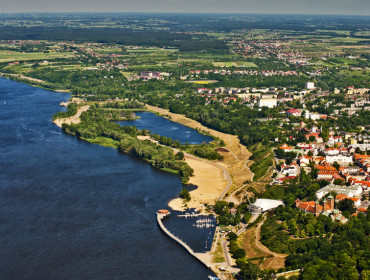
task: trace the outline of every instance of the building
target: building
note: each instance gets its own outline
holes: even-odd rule
[[[338,164],[346,166],[353,163],[352,157],[351,156],[339,155],[328,156],[330,155],[326,156],[326,161],[331,164],[334,164],[332,163],[337,162]]]
[[[300,169],[297,164],[293,163],[291,165],[287,165],[283,164],[281,167],[281,173],[285,175],[286,176],[294,176],[294,177],[300,174]]]
[[[273,108],[277,106],[277,99],[275,98],[260,98],[258,101],[258,107],[260,108],[264,107]]]
[[[254,202],[256,203],[251,204],[250,209],[250,210],[253,214],[257,214],[265,212],[272,209],[276,208],[281,205],[285,205],[284,204],[283,202],[279,200],[265,199],[258,199]]]
[[[307,156],[303,155],[305,156],[300,156],[300,165],[304,166],[308,166],[310,163],[311,162],[315,163],[313,164],[318,164],[324,160],[325,158],[321,156]]]
[[[363,191],[361,186],[354,186],[356,185],[350,186],[342,186],[331,184],[329,184],[329,185],[323,188],[316,192],[316,195],[318,199],[320,199],[330,192],[334,192],[338,194],[344,194],[348,196],[349,197],[353,197],[361,195]]]
[[[286,115],[289,116],[293,116],[300,117],[302,113],[300,110],[296,109],[292,109],[294,108],[291,109],[287,111],[286,110]]]
[[[323,206],[319,204],[319,201],[311,201],[303,202],[299,199],[296,199],[295,202],[297,208],[307,213],[311,213],[315,215],[316,217],[320,215],[321,213],[326,211],[331,212],[333,212],[334,208],[334,201],[335,203],[334,197],[330,195],[328,198],[328,200],[324,199],[323,204]]]
[[[312,90],[315,89],[315,85],[314,82],[306,82],[305,85],[306,89]]]
[[[144,80],[145,81],[152,80],[150,79],[155,79],[159,80],[163,79],[163,78],[160,72],[144,71],[142,72],[141,73],[140,78]]]
[[[300,199],[296,199],[295,203],[297,208],[307,213],[311,213],[317,217],[321,215],[329,217],[334,221],[340,222],[344,224],[348,221],[341,213],[338,209],[335,209],[335,205],[334,203],[335,201],[333,196],[329,195],[326,200],[325,198],[323,201],[323,205],[320,205],[319,201],[318,200],[305,202],[300,201]]]

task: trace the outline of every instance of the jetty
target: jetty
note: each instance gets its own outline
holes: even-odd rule
[[[157,211],[157,222],[162,231],[179,244],[184,248],[186,249],[188,253],[194,257],[208,268],[213,270],[213,265],[211,264],[212,256],[207,253],[196,253],[182,240],[170,232],[163,224],[162,219],[169,216],[171,213],[167,210],[162,209]]]

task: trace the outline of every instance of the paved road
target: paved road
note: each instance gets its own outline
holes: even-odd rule
[[[221,243],[225,258],[228,268],[229,267],[233,266],[232,265],[231,257],[230,256],[227,245],[228,245],[228,244],[227,240],[223,239],[221,239]]]

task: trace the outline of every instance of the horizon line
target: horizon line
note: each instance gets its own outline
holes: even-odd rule
[[[137,11],[119,12],[112,11],[108,12],[92,11],[80,11],[76,12],[58,11],[36,12],[28,11],[26,12],[0,12],[0,15],[9,14],[147,14],[158,15],[169,14],[204,15],[289,15],[320,16],[341,16],[370,17],[370,14],[367,15],[363,14],[341,14],[313,13],[315,14],[309,13],[285,13],[263,12],[265,13],[257,12],[250,13],[230,12],[141,12]]]

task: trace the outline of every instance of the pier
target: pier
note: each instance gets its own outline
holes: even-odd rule
[[[165,212],[164,210],[161,210],[157,211],[157,222],[162,231],[165,233],[172,239],[178,243],[187,250],[189,254],[196,258],[199,261],[209,268],[213,270],[213,265],[211,264],[212,258],[212,256],[207,253],[196,253],[183,241],[179,238],[174,235],[169,231],[167,229],[163,224],[162,219],[170,215],[169,211]]]

